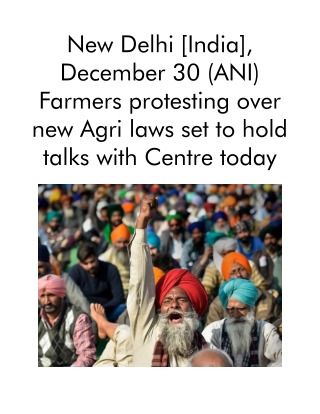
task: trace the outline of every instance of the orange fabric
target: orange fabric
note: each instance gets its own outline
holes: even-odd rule
[[[156,292],[156,308],[159,309],[165,297],[168,293],[172,289],[176,286],[178,286],[185,290],[190,300],[194,309],[199,317],[203,315],[206,310],[208,302],[208,296],[202,284],[199,279],[186,269],[172,269],[162,277],[160,279],[156,284],[155,288]]]
[[[161,269],[157,267],[153,267],[154,274],[155,284],[159,281],[159,279],[166,273],[161,270]]]
[[[222,186],[219,187],[218,192],[221,196],[222,195],[226,192],[227,187],[222,185]]]
[[[62,194],[60,201],[62,204],[66,201],[70,201],[71,204],[72,201],[72,197],[69,195],[64,194],[63,196]]]
[[[113,243],[122,238],[124,238],[128,240],[130,240],[130,236],[131,236],[130,232],[128,228],[125,224],[122,223],[113,230],[110,235],[111,241]]]
[[[135,208],[135,204],[130,202],[126,202],[121,205],[125,213],[133,212]]]
[[[51,265],[52,269],[54,274],[60,277],[61,276],[61,272],[58,266],[54,263],[52,264]]]
[[[230,218],[229,219],[229,223],[231,228],[233,228],[238,221],[240,220],[238,215],[235,216]]]
[[[235,197],[230,195],[231,196],[228,196],[224,199],[223,204],[225,207],[229,207],[234,206],[237,204],[237,201]]]
[[[226,281],[230,280],[230,272],[231,268],[234,263],[238,263],[244,267],[250,275],[252,274],[252,270],[248,260],[245,256],[240,253],[236,252],[233,252],[229,253],[223,258],[221,266],[221,272],[223,277]]]
[[[210,188],[209,193],[212,194],[217,194],[218,192],[218,186],[216,185],[214,185]]]

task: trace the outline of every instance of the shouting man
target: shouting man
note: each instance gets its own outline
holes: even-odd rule
[[[198,330],[199,322],[198,318],[206,311],[208,299],[206,292],[200,281],[186,269],[173,269],[167,273],[155,284],[152,262],[147,239],[147,233],[146,229],[149,221],[154,215],[157,209],[157,199],[153,196],[149,196],[141,201],[140,214],[136,223],[136,229],[132,240],[129,245],[130,257],[130,274],[129,293],[127,303],[133,342],[133,366],[174,367],[188,366],[189,361],[196,352],[208,345]]]

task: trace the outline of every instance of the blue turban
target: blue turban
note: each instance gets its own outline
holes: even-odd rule
[[[199,222],[194,222],[189,225],[188,227],[188,231],[191,235],[194,229],[198,229],[201,232],[205,233],[205,225],[203,221],[197,221]]]
[[[232,297],[252,308],[255,304],[258,297],[258,291],[255,285],[250,281],[245,279],[235,278],[223,283],[220,287],[219,292],[219,298],[224,308],[227,308],[228,300]]]
[[[42,262],[46,262],[49,263],[50,258],[49,260],[50,255],[47,246],[40,244],[38,244],[38,261]]]
[[[170,189],[168,193],[169,198],[170,197],[175,196],[179,196],[179,191],[176,189]]]
[[[166,202],[166,197],[162,195],[161,194],[158,198],[158,205],[160,206]]]
[[[152,232],[148,232],[147,235],[147,243],[151,245],[159,250],[160,250],[160,246],[161,244],[160,239],[157,235],[156,233]]]
[[[48,201],[44,198],[38,197],[38,210],[43,208],[45,209],[49,207],[49,205]]]
[[[218,219],[222,218],[226,221],[228,221],[228,217],[225,212],[220,211],[218,212],[217,212],[213,215],[212,220],[214,224]]]

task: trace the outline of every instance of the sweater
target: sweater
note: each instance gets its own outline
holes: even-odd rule
[[[98,260],[99,266],[97,274],[93,277],[78,264],[72,267],[69,272],[69,275],[80,288],[83,293],[90,303],[98,303],[103,306],[107,317],[119,304],[125,304],[124,293],[118,269],[112,264]]]

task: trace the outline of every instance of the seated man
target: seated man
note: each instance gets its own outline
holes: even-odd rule
[[[203,256],[205,249],[205,226],[203,221],[200,221],[191,223],[188,227],[188,231],[191,236],[185,243],[182,250],[182,253],[180,262],[181,268],[188,269],[190,272],[193,266],[193,265],[199,258],[199,257]]]
[[[246,221],[238,221],[233,228],[233,231],[238,243],[238,251],[244,255],[250,260],[252,260],[254,252],[264,247],[263,246],[263,242],[257,237],[251,235],[252,228],[250,222]]]
[[[224,258],[221,267],[222,271],[222,275],[225,281],[233,278],[237,278],[249,280],[254,283],[251,277],[252,275],[252,267],[246,257],[240,253],[234,252],[230,252]],[[273,295],[265,290],[257,287],[258,291],[258,297],[253,310],[255,316],[257,320],[264,320],[272,323],[278,319],[281,315],[281,309]],[[206,325],[224,318],[227,316],[226,312],[218,296],[212,301],[209,307],[209,310],[206,321]]]
[[[253,313],[253,308],[258,297],[258,291],[253,283],[245,279],[239,279],[235,278],[224,283],[219,290],[219,297],[221,302],[227,313],[227,317],[221,320],[212,323],[206,327],[202,333],[207,342],[210,343],[210,348],[223,350],[232,358],[234,366],[239,367],[271,367],[282,366],[282,342],[277,334],[275,326],[265,321],[257,321]]]
[[[55,367],[59,366],[66,367],[91,367],[94,363],[96,359],[96,351],[90,317],[80,309],[67,303],[64,299],[66,294],[66,286],[64,280],[55,275],[48,275],[38,279],[38,297],[40,302],[41,308],[38,321],[38,367]]]
[[[199,318],[207,308],[207,295],[200,281],[186,269],[173,269],[166,274],[155,284],[152,262],[148,244],[146,229],[149,221],[155,213],[157,208],[157,199],[153,196],[149,196],[141,201],[140,214],[137,220],[135,233],[129,245],[130,259],[130,274],[129,293],[127,303],[133,343],[133,366],[140,367],[165,367],[169,366],[174,367],[187,366],[192,356],[202,348],[207,347],[207,343],[197,329],[199,325]]]
[[[95,245],[91,243],[85,243],[80,246],[77,254],[79,263],[70,268],[69,275],[80,288],[90,303],[99,303],[105,308],[106,315],[111,322],[115,321],[118,317],[126,308],[123,289],[119,272],[117,268],[113,264],[99,260],[97,254]]]
[[[124,292],[125,300],[126,300],[128,294],[129,276],[130,265],[129,264],[129,257],[127,247],[131,237],[130,231],[126,225],[122,223],[118,226],[112,231],[110,236],[111,240],[111,244],[109,244],[107,250],[99,256],[99,260],[111,263],[116,266],[119,272]]]
[[[253,255],[253,259],[252,259],[257,266],[260,272],[268,283],[268,288],[273,285],[274,271],[274,267],[278,260],[282,255],[282,247],[278,243],[281,237],[281,229],[277,227],[269,226],[265,226],[260,232],[259,236],[263,243],[264,243],[264,247],[256,251]]]
[[[71,304],[83,310],[83,312],[89,314],[90,312],[90,304],[77,284],[69,277],[67,273],[62,272],[60,276],[64,281],[66,286],[66,300]],[[49,249],[45,245],[39,244],[38,247],[38,279],[49,274],[56,274],[50,263]],[[97,327],[96,323],[92,320],[92,328],[95,335],[95,341],[97,341]]]
[[[237,242],[235,239],[227,237],[222,237],[213,244],[213,261],[207,265],[205,269],[203,278],[202,282],[208,294],[210,304],[214,298],[217,297],[219,288],[225,281],[221,273],[221,264],[224,258],[227,254],[231,252],[235,252],[237,248]],[[265,290],[267,286],[263,277],[262,277],[253,261],[249,260],[249,262],[251,269],[251,280],[257,287]]]

